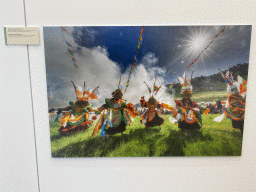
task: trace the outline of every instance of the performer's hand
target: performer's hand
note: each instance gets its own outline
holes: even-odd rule
[[[97,116],[93,116],[92,119],[92,120],[96,120],[97,118]]]
[[[133,116],[137,116],[138,115],[134,108],[134,105],[132,103],[128,103],[127,106],[128,111],[132,113],[132,114],[129,115]]]

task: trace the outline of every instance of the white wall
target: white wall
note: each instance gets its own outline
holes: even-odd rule
[[[256,191],[256,163],[255,112],[256,103],[254,97],[256,79],[254,74],[256,66],[255,61],[256,55],[255,2],[249,1],[185,1],[180,2],[158,1],[151,3],[147,1],[129,0],[98,1],[81,1],[25,0],[28,27],[37,25],[40,29],[41,46],[29,46],[29,52],[31,71],[32,88],[30,88],[27,52],[26,47],[16,46],[4,46],[3,31],[0,30],[2,35],[1,46],[1,81],[1,90],[6,90],[1,99],[1,106],[5,107],[1,114],[1,136],[1,173],[2,191],[21,191],[30,187],[31,191],[36,191],[37,183],[36,161],[32,112],[32,107],[30,95],[32,89],[34,112],[40,191],[185,191]],[[157,158],[61,158],[51,159],[50,138],[47,110],[45,62],[44,54],[43,25],[136,25],[176,24],[180,25],[197,24],[253,24],[252,34],[246,115],[242,157],[179,157]],[[16,1],[16,5],[7,1],[3,3],[5,10],[1,14],[3,18],[0,23],[16,25],[25,23],[21,1]],[[9,116],[14,115],[18,118],[14,120]]]
[[[38,191],[38,184],[35,143],[31,98],[31,92],[28,61],[27,46],[5,46],[3,25],[16,25],[25,26],[23,2],[19,0],[14,0],[10,1],[1,1],[0,5],[1,9],[0,30],[0,77],[1,81],[0,86],[0,104],[1,108],[0,125],[0,178],[1,186],[0,191],[29,191],[33,192]]]

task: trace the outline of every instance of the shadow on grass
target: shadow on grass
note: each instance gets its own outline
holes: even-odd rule
[[[228,142],[222,142],[221,144],[221,148],[222,150],[219,156],[241,156],[241,147],[236,146],[232,145]]]
[[[149,130],[142,129],[130,130],[129,134],[122,135],[119,133],[112,136],[108,136],[108,139],[103,140],[105,139],[102,137],[93,137],[87,140],[71,144],[53,153],[52,152],[52,157],[105,157],[111,152],[119,148],[121,144],[126,144],[130,142],[131,141],[141,141],[145,144],[149,146],[150,148],[149,156],[152,156],[154,153],[154,148],[153,146],[157,139],[159,139],[164,136],[163,135],[153,134],[154,133],[158,133],[161,131],[158,129],[154,129]],[[58,139],[63,136],[56,135],[57,136],[51,138],[54,139]]]
[[[235,137],[240,138],[242,139],[243,138],[243,134],[240,129],[236,128],[233,129],[237,130],[230,133]]]
[[[232,132],[225,130],[218,130],[217,133],[222,133],[219,135],[207,133],[202,135],[202,137],[199,137],[199,141],[197,147],[196,145],[196,150],[195,150],[191,148],[193,146],[190,146],[189,150],[191,156],[240,156],[241,154],[241,145],[239,141],[241,138],[241,134],[236,132]]]
[[[185,131],[177,130],[179,131],[173,130],[169,130],[170,132],[168,138],[165,139],[166,145],[167,143],[168,149],[161,155],[164,156],[185,156],[184,148],[186,147],[187,143],[195,143],[199,141],[197,140],[204,141],[212,141],[213,139],[210,134],[201,134],[203,133],[199,130],[189,131]]]
[[[240,129],[236,128],[233,128],[233,131],[227,130],[219,130],[219,132],[221,132],[223,134],[231,134],[233,137],[241,139],[243,138],[243,134],[241,133]]]
[[[129,131],[126,135],[122,135],[119,133],[109,137],[106,141],[102,137],[96,136],[83,141],[71,144],[53,153],[52,152],[52,157],[103,157],[107,156],[114,151],[119,149],[124,145],[131,143],[140,143],[141,145],[148,146],[149,150],[146,156],[153,156],[157,150],[158,146],[162,144],[168,147],[158,156],[186,156],[185,149],[188,144],[202,142],[206,142],[205,146],[201,149],[206,151],[205,154],[208,155],[214,155],[223,154],[228,156],[233,154],[239,155],[237,150],[232,148],[229,143],[218,144],[212,143],[213,139],[209,133],[202,133],[202,130],[196,131],[187,131],[183,132],[178,130],[169,129],[168,135],[162,134],[158,128],[150,128],[147,131],[143,128],[139,129],[133,129]],[[56,135],[53,139],[57,139],[62,136]],[[238,135],[239,133],[233,133]],[[120,156],[126,156],[124,154]]]
[[[59,134],[57,135],[55,135],[51,136],[51,142],[57,140],[61,139],[62,137],[66,137],[64,136],[63,136]]]
[[[52,152],[52,157],[94,157],[94,152],[101,146],[103,146],[107,144],[106,140],[105,142],[102,137],[94,137],[96,138],[91,138],[88,140],[83,141],[71,144],[53,153]]]
[[[51,136],[51,142],[61,139],[63,137],[67,137],[73,135],[84,133],[81,131],[80,132],[76,132],[69,135],[61,135],[58,131],[58,134],[54,135]]]
[[[157,149],[157,146],[155,144],[158,139],[164,138],[164,135],[160,135],[159,133],[163,132],[158,128],[150,127],[152,128],[146,128],[148,129],[143,128],[141,129],[131,130],[129,134],[131,140],[136,141],[136,140],[142,142],[140,143],[145,144],[149,147],[149,151],[148,156],[152,157]]]
[[[51,138],[51,142],[61,139],[62,137],[66,137],[73,136],[77,134],[86,133],[88,129],[87,130],[83,130],[75,132],[65,135],[61,135],[58,130],[58,134],[52,135]]]

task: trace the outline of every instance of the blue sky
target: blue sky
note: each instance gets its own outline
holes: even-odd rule
[[[141,26],[135,26],[87,27],[78,26],[80,27],[65,27],[70,33],[62,32],[61,27],[44,27],[47,85],[54,84],[53,89],[55,93],[55,99],[49,101],[49,106],[62,106],[70,100],[75,100],[71,80],[82,85],[84,80],[93,86],[101,85],[100,91],[106,97],[110,97],[111,92],[116,88],[120,74],[122,77],[122,85],[125,87],[131,65],[134,57],[135,51],[140,33]],[[184,65],[189,65],[224,26],[145,26],[143,35],[142,43],[137,56],[138,61],[135,64],[134,72],[126,95],[127,101],[136,102],[142,96],[148,93],[143,81],[153,84],[154,78],[157,75],[159,84],[172,83],[176,78],[174,72],[181,76],[184,72]],[[210,75],[218,72],[218,68],[224,70],[239,63],[248,63],[250,50],[251,29],[251,25],[243,26],[236,25],[227,27],[222,35],[221,33],[190,69],[188,75],[194,68],[194,76]],[[78,69],[75,69],[70,58],[66,41],[72,46],[72,50],[77,61]],[[98,105],[105,101],[101,100]],[[172,98],[163,98],[167,100]],[[135,95],[134,90],[137,90]]]
[[[187,27],[183,26],[145,26],[142,44],[137,58],[139,62],[148,52],[154,53],[159,61],[158,65],[169,68],[171,70],[181,71],[177,68],[183,68],[182,63],[189,65],[196,57],[196,53],[192,56],[191,54],[186,57],[180,58],[182,51],[186,52],[186,45],[187,41],[192,40],[195,35],[195,33],[201,31],[205,33],[209,33],[208,40],[212,40],[217,33],[224,27],[222,26],[191,26]],[[122,66],[122,73],[131,64],[133,59],[140,32],[140,26],[118,27],[79,27],[75,28],[73,35],[79,45],[85,47],[101,46],[107,49],[110,59],[118,63]],[[204,54],[193,67],[195,68],[199,66],[211,74],[217,70],[209,71],[209,69],[219,67],[225,68],[233,64],[249,62],[249,53],[251,33],[251,26],[229,26],[215,41],[209,48],[208,54]],[[207,45],[207,41],[206,41],[201,48]],[[80,34],[76,32],[80,30]]]

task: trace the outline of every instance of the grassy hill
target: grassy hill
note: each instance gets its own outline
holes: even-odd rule
[[[222,101],[226,101],[228,96],[228,94],[225,89],[225,91],[213,91],[199,92],[193,91],[192,96],[192,100],[198,103],[201,102],[214,102],[215,100],[216,99]],[[175,99],[181,99],[181,95],[180,93],[176,93],[175,95]]]
[[[144,157],[177,156],[240,156],[242,147],[242,136],[239,130],[232,128],[231,121],[225,118],[221,123],[214,122],[213,120],[217,115],[212,114],[203,116],[203,126],[199,132],[191,133],[181,132],[177,126],[177,125],[170,123],[168,119],[170,116],[166,115],[164,125],[163,123],[161,132],[158,127],[154,127],[146,131],[144,125],[139,122],[139,116],[135,118],[131,125],[127,127],[126,135],[117,134],[109,137],[107,141],[102,138],[99,133],[93,137],[89,137],[93,131],[94,125],[85,132],[81,132],[70,136],[60,136],[58,132],[59,123],[51,123],[50,125],[52,157]]]
[[[227,86],[222,77],[220,73],[219,73],[208,76],[206,76],[196,77],[192,79],[193,92],[197,92],[214,91],[226,91]],[[237,80],[237,75],[239,75],[244,78],[247,79],[248,77],[248,68],[249,64],[247,63],[243,63],[245,64],[238,64],[234,66],[229,69],[230,72],[233,73],[234,80]],[[179,84],[178,83],[173,86],[173,89],[174,87],[176,93],[179,93],[181,90],[181,88]],[[227,69],[226,71],[222,71],[226,73]]]

